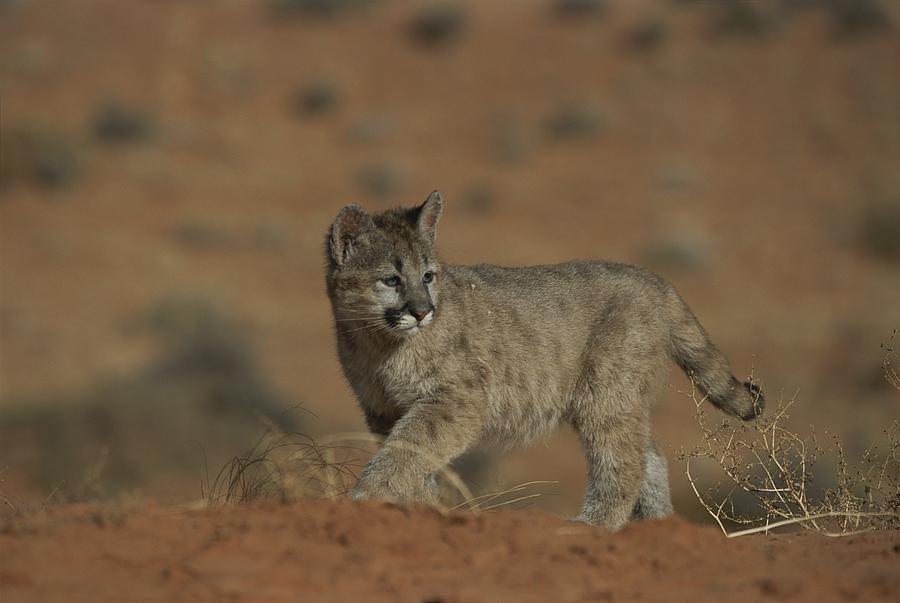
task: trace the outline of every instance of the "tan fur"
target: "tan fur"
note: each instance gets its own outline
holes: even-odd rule
[[[345,373],[373,431],[387,436],[385,447],[369,462],[351,495],[356,498],[377,498],[406,502],[432,502],[434,472],[470,448],[483,443],[524,444],[568,421],[580,436],[588,463],[589,483],[580,520],[617,530],[631,517],[661,517],[671,512],[665,460],[651,440],[649,410],[672,358],[691,375],[713,403],[727,412],[749,419],[761,412],[763,399],[757,387],[737,382],[723,357],[670,284],[638,267],[602,262],[580,262],[520,268],[447,265],[439,261],[433,247],[443,201],[435,191],[420,207],[371,215],[352,205],[340,211],[326,239],[327,285],[335,319],[338,352]]]

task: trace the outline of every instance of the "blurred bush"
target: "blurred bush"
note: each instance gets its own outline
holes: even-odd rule
[[[503,163],[516,163],[522,160],[528,149],[528,139],[525,129],[519,120],[511,115],[498,115],[493,118],[492,127],[492,133],[493,153],[497,160]]]
[[[202,219],[193,219],[177,225],[172,229],[172,236],[179,245],[189,251],[247,251],[282,252],[288,244],[289,236],[287,230],[281,225],[265,221],[252,225],[241,226],[237,229],[229,228],[222,224]]]
[[[359,186],[364,194],[376,201],[384,201],[399,194],[403,189],[404,178],[399,169],[389,163],[382,162],[363,166],[358,172],[356,179]]]
[[[671,225],[653,241],[647,246],[642,255],[643,261],[651,268],[665,273],[676,272],[689,272],[701,270],[709,267],[714,257],[713,245],[708,235],[699,227],[695,225],[675,223]]]
[[[304,85],[295,92],[291,103],[295,114],[306,117],[318,116],[334,110],[338,103],[338,93],[335,87],[324,81],[315,81]]]
[[[154,122],[147,112],[116,100],[110,100],[102,103],[96,110],[92,119],[92,127],[94,134],[99,140],[109,143],[134,143],[141,142],[151,137],[155,128]]]
[[[214,224],[204,221],[189,221],[176,226],[173,232],[174,239],[184,247],[192,249],[220,249],[232,246],[235,242],[231,234]]]
[[[544,120],[544,131],[551,140],[559,140],[583,139],[595,137],[607,127],[607,116],[598,106],[584,102],[566,102],[558,105]]]
[[[729,1],[712,3],[715,8],[715,13],[710,28],[710,34],[715,37],[726,37],[746,35],[751,36],[758,36],[770,32],[777,24],[776,16],[765,3],[758,2],[751,0],[727,0]]]
[[[83,163],[73,141],[64,133],[55,129],[31,124],[14,126],[7,130],[0,130],[0,188],[17,183],[27,184],[50,189],[65,187],[73,183],[81,173]]]
[[[382,142],[389,138],[396,130],[396,125],[390,115],[384,114],[366,114],[358,118],[351,126],[348,133],[349,140],[356,143],[369,144]]]
[[[831,19],[835,30],[838,34],[847,35],[857,35],[887,30],[891,28],[892,22],[889,15],[879,0],[835,0],[826,4],[830,7]]]
[[[436,4],[427,7],[415,16],[410,26],[410,33],[414,41],[423,47],[442,47],[456,40],[464,30],[466,23],[465,15],[460,7],[454,4]]]
[[[102,382],[84,393],[3,406],[9,409],[0,414],[0,460],[27,473],[31,487],[48,492],[56,489],[59,499],[79,499],[115,496],[137,490],[165,496],[191,489],[196,484],[198,497],[206,459],[215,468],[227,458],[256,440],[263,416],[285,430],[297,429],[302,423],[296,415],[286,414],[286,405],[259,373],[251,349],[236,327],[209,303],[201,300],[173,300],[162,302],[138,321],[138,327],[154,334],[163,343],[163,351],[157,361],[131,377]]]
[[[284,17],[301,16],[319,18],[334,18],[358,9],[364,9],[376,4],[378,0],[268,0],[267,4],[270,11],[275,17]]]
[[[639,23],[627,34],[626,41],[627,47],[633,51],[646,53],[654,51],[660,48],[664,43],[668,36],[668,28],[666,23],[662,19],[656,18],[646,18]]]
[[[496,203],[495,195],[492,189],[486,185],[480,185],[469,189],[462,194],[460,200],[463,207],[469,212],[475,214],[483,214],[493,208]]]
[[[588,17],[600,17],[605,15],[609,8],[609,4],[608,0],[554,0],[552,4],[553,13],[560,18],[578,20]]]
[[[871,203],[864,209],[861,220],[860,237],[860,245],[873,256],[892,262],[900,262],[900,202],[879,201]]]

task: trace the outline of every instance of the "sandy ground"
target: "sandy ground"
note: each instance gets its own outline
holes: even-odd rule
[[[410,509],[375,503],[310,501],[289,505],[244,506],[188,511],[149,506],[127,510],[85,506],[60,507],[0,523],[0,599],[5,603],[52,601],[402,601],[414,602],[561,601],[896,601],[900,588],[900,532],[874,533],[834,539],[806,533],[726,539],[716,529],[696,526],[679,519],[632,524],[616,535],[538,511],[442,514],[431,509]]]

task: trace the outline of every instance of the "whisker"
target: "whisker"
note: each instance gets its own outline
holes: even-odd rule
[[[356,329],[352,329],[348,331],[344,331],[343,334],[350,334],[365,331],[373,331],[380,330],[379,325],[367,325],[369,326],[361,327]]]
[[[352,329],[346,331],[342,331],[342,333],[347,334],[365,330],[371,330],[380,329],[388,325],[385,320],[380,320],[374,322],[363,325],[363,326]]]
[[[363,316],[352,318],[334,318],[335,322],[346,322],[366,320],[371,320],[383,318],[382,316],[375,315],[371,316]]]

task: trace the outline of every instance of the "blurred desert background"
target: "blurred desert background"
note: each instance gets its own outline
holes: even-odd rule
[[[203,477],[252,445],[269,422],[316,438],[365,428],[337,362],[323,273],[323,237],[338,208],[353,201],[371,210],[418,203],[434,188],[445,196],[438,246],[445,262],[519,265],[594,258],[641,264],[674,282],[739,374],[759,379],[771,402],[796,396],[789,423],[799,432],[838,435],[852,461],[879,440],[898,413],[900,398],[881,375],[900,313],[900,2],[863,0],[743,2],[548,0],[495,1],[305,0],[152,2],[0,0],[0,493],[16,506],[58,501],[136,498],[178,503],[201,497]],[[523,451],[476,453],[459,464],[474,491],[487,492],[531,480],[553,480],[528,504],[568,516],[578,512],[585,466],[574,436],[566,430]],[[668,458],[678,513],[706,522],[676,456],[699,441],[686,378],[673,367],[669,388],[657,406],[654,429]],[[723,478],[712,471],[700,478],[708,485]]]

